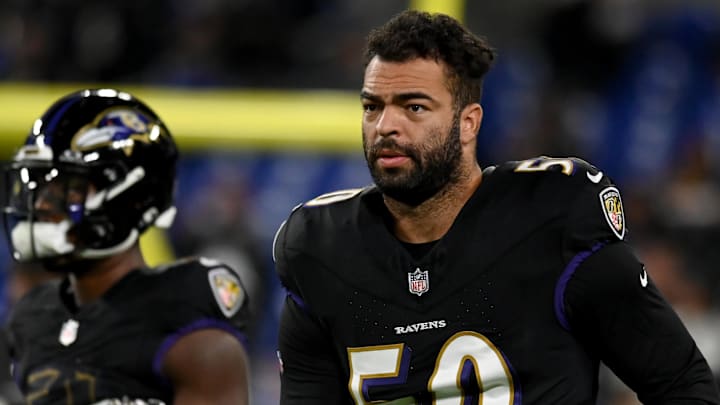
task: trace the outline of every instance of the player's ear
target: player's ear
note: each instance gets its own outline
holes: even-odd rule
[[[466,106],[460,113],[460,137],[463,144],[465,144],[475,139],[479,130],[483,115],[483,110],[479,103],[473,103]]]

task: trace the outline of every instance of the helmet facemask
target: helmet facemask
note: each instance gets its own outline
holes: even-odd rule
[[[77,250],[80,241],[75,234],[77,226],[81,223],[85,213],[85,201],[90,188],[87,175],[81,167],[60,167],[41,162],[25,164],[12,163],[6,171],[6,183],[8,187],[4,211],[6,232],[13,248],[13,257],[19,261],[26,261],[71,255]]]
[[[6,171],[7,197],[4,210],[6,231],[13,248],[13,257],[19,261],[46,260],[53,257],[63,262],[81,259],[100,259],[125,250],[135,243],[142,232],[153,224],[162,227],[169,227],[176,211],[172,206],[162,213],[150,200],[136,199],[137,194],[145,194],[141,189],[148,189],[146,196],[151,196],[150,187],[161,187],[147,180],[145,170],[139,166],[128,171],[121,164],[102,167],[92,165],[87,167],[69,164],[51,166],[45,163],[25,164],[13,163]],[[106,176],[115,180],[109,182]]]

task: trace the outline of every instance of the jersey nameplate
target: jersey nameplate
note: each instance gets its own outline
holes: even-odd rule
[[[238,277],[225,268],[217,268],[209,271],[208,276],[210,286],[216,301],[225,316],[229,318],[233,316],[240,308],[245,298],[245,293],[239,281]]]

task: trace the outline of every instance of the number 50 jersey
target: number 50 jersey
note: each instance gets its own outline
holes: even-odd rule
[[[278,232],[273,250],[278,274],[288,293],[280,324],[279,353],[282,369],[282,404],[355,404],[378,403],[407,404],[586,404],[595,402],[599,360],[604,361],[648,403],[673,398],[696,398],[702,403],[719,403],[709,368],[694,342],[624,242],[626,227],[620,192],[605,175],[581,160],[540,158],[520,162],[510,162],[484,172],[483,182],[466,204],[445,236],[427,247],[423,254],[413,254],[390,231],[381,193],[375,187],[330,193],[297,207]],[[668,359],[667,351],[679,352],[680,361]]]

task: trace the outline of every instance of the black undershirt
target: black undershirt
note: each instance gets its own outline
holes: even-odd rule
[[[416,243],[402,242],[403,245],[413,258],[414,260],[418,261],[424,257],[433,247],[438,241],[434,241],[422,243]]]

